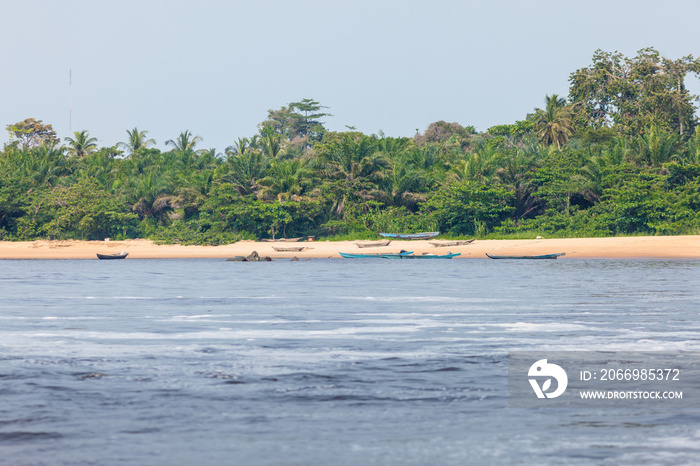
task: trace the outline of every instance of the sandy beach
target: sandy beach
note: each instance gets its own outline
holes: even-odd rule
[[[540,239],[522,240],[478,240],[468,245],[437,247],[431,244],[441,240],[421,241],[392,241],[388,246],[365,248],[360,248],[355,244],[359,241],[269,242],[242,241],[227,245],[215,246],[156,245],[151,240],[101,241],[64,241],[42,240],[27,242],[0,242],[0,259],[96,259],[96,253],[111,254],[123,251],[129,253],[128,259],[207,258],[228,258],[240,255],[246,256],[256,250],[261,256],[268,256],[274,259],[309,258],[339,258],[339,252],[361,253],[396,252],[402,250],[413,250],[416,254],[429,253],[461,253],[460,258],[486,258],[485,252],[503,255],[527,255],[557,253],[565,253],[561,260],[584,258],[700,259],[700,235],[683,236],[652,236],[601,238]],[[304,247],[304,251],[278,252],[274,248]]]

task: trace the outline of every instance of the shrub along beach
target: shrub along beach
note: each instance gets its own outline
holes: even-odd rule
[[[60,141],[50,125],[31,118],[6,126],[12,138],[0,154],[0,240],[27,242],[0,246],[1,257],[83,257],[81,250],[104,249],[102,239],[111,238],[110,246],[130,249],[131,257],[202,257],[252,249],[267,253],[271,246],[240,242],[222,249],[192,248],[183,245],[220,245],[265,238],[314,236],[324,240],[379,239],[378,232],[441,231],[441,238],[479,238],[475,244],[452,248],[466,258],[491,245],[487,240],[547,237],[542,241],[527,240],[514,247],[529,251],[566,252],[568,257],[582,256],[697,257],[697,238],[658,240],[640,236],[695,235],[700,231],[700,129],[696,116],[695,98],[684,86],[686,75],[700,73],[700,61],[690,56],[671,61],[650,47],[633,58],[596,50],[591,66],[571,72],[568,98],[552,95],[521,120],[479,132],[473,127],[439,121],[412,137],[391,137],[354,131],[328,132],[322,121],[331,116],[321,103],[307,98],[268,112],[268,118],[259,124],[259,133],[234,142],[221,153],[203,146],[203,139],[187,131],[164,143],[168,151],[158,150],[146,131],[135,128],[126,132],[124,143],[102,148],[86,129]],[[318,242],[301,256],[330,257],[355,245]],[[575,237],[622,237],[606,242],[585,243],[615,245],[592,248],[548,239]],[[35,240],[97,240],[101,243],[42,243]],[[145,241],[128,242],[143,237],[160,244],[180,244],[166,249]],[[623,245],[637,245],[627,254]],[[412,243],[410,247],[420,253],[422,247]],[[493,243],[496,249],[512,243]]]

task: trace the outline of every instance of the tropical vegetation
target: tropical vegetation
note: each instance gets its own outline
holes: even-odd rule
[[[269,111],[257,134],[235,140],[221,153],[203,146],[204,140],[188,130],[165,142],[166,151],[158,150],[145,129],[127,129],[124,141],[112,147],[99,147],[97,139],[84,129],[60,141],[50,124],[31,118],[6,126],[11,138],[0,153],[0,240],[137,238],[146,237],[163,242],[216,244],[254,238],[311,235],[328,238],[374,238],[379,231],[440,231],[448,235],[488,237],[581,236],[696,234],[700,231],[700,133],[695,96],[684,86],[687,75],[700,75],[700,60],[689,56],[671,61],[650,47],[630,59],[618,53],[596,51],[591,65],[570,73],[568,96],[546,95],[543,104],[521,120],[477,132],[474,127],[439,121],[412,137],[389,137],[355,131],[334,132],[325,129],[326,107],[309,98]]]

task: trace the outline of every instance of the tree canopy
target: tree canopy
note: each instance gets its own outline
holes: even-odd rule
[[[671,60],[652,49],[643,49],[631,60],[618,53],[596,51],[591,65],[571,73],[568,99],[555,94],[545,95],[544,106],[516,121],[498,125],[481,132],[466,124],[437,121],[412,137],[388,137],[354,130],[336,132],[325,129],[323,119],[333,116],[315,99],[303,99],[270,111],[255,134],[232,141],[222,155],[204,145],[204,139],[186,130],[166,142],[166,151],[156,149],[146,130],[128,129],[126,141],[114,147],[101,147],[86,129],[60,141],[50,126],[32,118],[6,126],[12,137],[0,153],[0,241],[45,238],[87,239],[148,237],[158,241],[211,244],[278,235],[312,235],[331,238],[373,238],[381,231],[441,231],[447,235],[488,237],[597,236],[632,234],[683,234],[700,232],[700,133],[695,96],[687,91],[683,80],[691,73],[698,74],[698,61],[691,56]]]
[[[593,56],[593,65],[576,70],[570,76],[569,100],[578,108],[579,124],[596,127],[615,126],[626,135],[638,134],[651,125],[658,125],[669,131],[682,135],[692,131],[696,123],[694,103],[699,97],[690,94],[685,85],[685,78],[690,74],[700,75],[700,59],[696,59],[691,55],[674,60],[666,58],[653,48],[646,48],[639,51],[636,57],[630,59],[617,52],[596,51]]]
[[[50,124],[44,125],[41,120],[36,120],[33,118],[28,118],[22,121],[5,126],[10,136],[10,144],[17,145],[23,149],[38,147],[43,144],[48,145],[54,145],[60,142],[55,132]]]

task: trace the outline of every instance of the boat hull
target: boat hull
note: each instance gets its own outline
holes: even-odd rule
[[[474,239],[470,239],[468,240],[450,241],[436,242],[432,242],[428,243],[435,247],[453,247],[466,245],[470,244],[476,240]]]
[[[116,260],[125,259],[128,255],[128,253],[122,254],[101,254],[97,253],[97,258],[100,260]]]
[[[370,242],[362,243],[355,243],[355,245],[359,248],[363,248],[382,247],[387,246],[392,242],[389,240],[385,241]]]
[[[378,233],[383,237],[396,239],[419,240],[432,239],[438,236],[441,232],[423,232],[419,233],[410,234],[392,233]]]
[[[295,238],[288,238],[270,239],[264,238],[259,240],[262,242],[297,242],[303,239],[303,237],[299,237]]]
[[[369,253],[365,254],[359,253],[347,253],[339,252],[340,256],[343,258],[355,259],[356,258],[381,258],[382,254],[378,253]],[[413,254],[413,251],[406,251],[408,252],[398,253],[395,255],[408,255]]]
[[[528,260],[537,259],[556,259],[560,256],[566,255],[564,253],[547,254],[539,255],[518,255],[514,256],[502,255],[494,255],[486,253],[486,256],[492,259],[530,259]]]
[[[381,258],[388,259],[451,259],[461,255],[461,253],[452,253],[450,254],[445,254],[441,255],[435,254],[410,255],[381,254]]]

